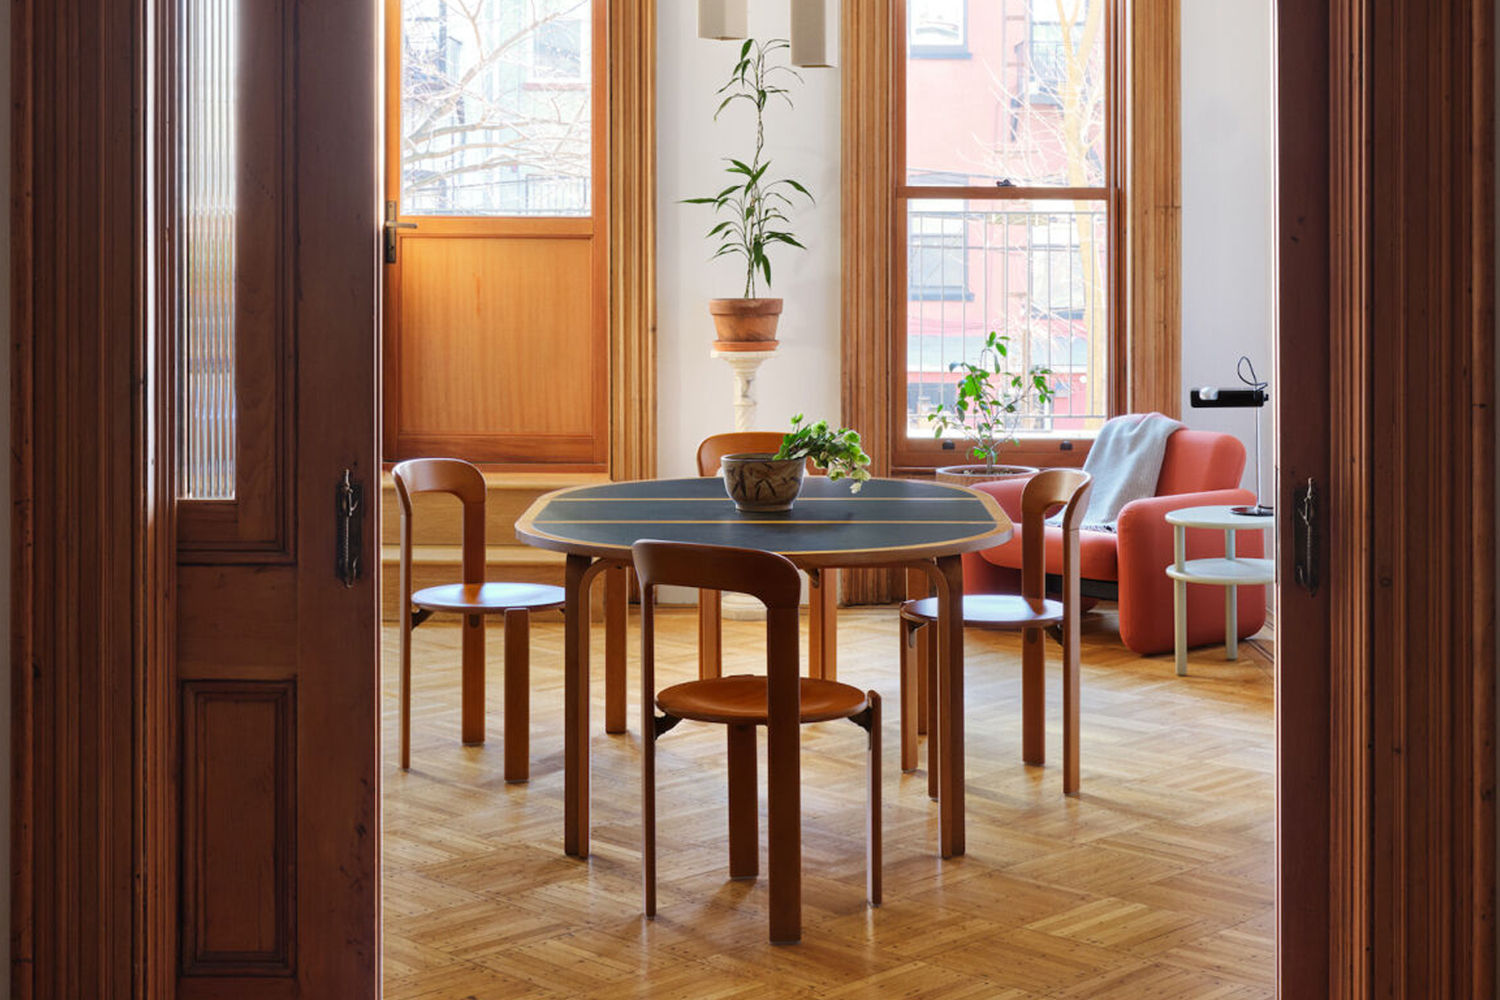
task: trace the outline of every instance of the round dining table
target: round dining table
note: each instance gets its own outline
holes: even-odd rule
[[[938,679],[936,723],[940,854],[946,858],[964,854],[963,554],[1005,543],[1013,534],[1012,522],[991,496],[964,487],[918,480],[870,479],[855,493],[847,480],[836,481],[809,476],[791,511],[770,513],[740,512],[725,493],[723,480],[716,477],[633,481],[566,488],[542,496],[515,522],[516,537],[531,545],[565,553],[565,709],[564,716],[565,852],[581,858],[589,854],[589,590],[598,574],[630,565],[632,545],[641,538],[733,546],[778,552],[812,575],[829,568],[899,568],[924,572],[934,584],[938,605]]]

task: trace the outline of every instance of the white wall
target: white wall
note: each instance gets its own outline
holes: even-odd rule
[[[1234,384],[1236,359],[1248,354],[1263,377],[1273,372],[1273,294],[1272,0],[1186,0],[1182,9],[1183,181],[1183,414],[1189,426],[1234,433],[1252,449],[1255,417],[1249,410],[1191,410],[1185,394],[1192,386]],[[679,201],[722,188],[719,157],[745,149],[750,117],[741,110],[713,124],[714,93],[732,64],[738,43],[700,40],[696,34],[696,4],[689,0],[662,0],[659,10],[658,114],[660,474],[692,475],[694,446],[705,435],[733,428],[728,365],[708,357],[712,333],[705,306],[708,298],[739,294],[742,279],[731,261],[710,262],[703,234],[712,222],[708,210]],[[794,412],[837,418],[839,407],[839,226],[840,124],[838,71],[806,70],[795,110],[777,107],[768,114],[768,151],[778,170],[808,182],[819,201],[793,220],[809,251],[790,251],[777,257],[774,293],[786,299],[779,354],[762,368],[757,384],[759,429],[780,429]],[[787,34],[788,3],[752,4],[750,32],[760,38]],[[1262,468],[1268,494],[1273,482],[1272,410],[1263,413]],[[1253,463],[1246,463],[1245,484],[1254,488]]]
[[[1254,410],[1194,410],[1188,406],[1188,390],[1202,385],[1237,385],[1236,364],[1241,354],[1249,357],[1263,380],[1274,372],[1273,345],[1274,209],[1272,0],[1186,0],[1182,5],[1182,339],[1183,419],[1190,427],[1236,434],[1250,451],[1254,446]],[[1267,495],[1274,494],[1274,409],[1268,405],[1262,414],[1262,475]],[[1253,455],[1245,471],[1245,486],[1255,489]]]
[[[715,123],[716,93],[734,64],[740,43],[698,39],[694,0],[660,0],[658,14],[658,281],[659,475],[694,475],[697,442],[709,434],[733,430],[732,377],[727,364],[708,355],[714,338],[706,304],[710,298],[743,295],[743,271],[730,259],[708,260],[713,248],[703,237],[715,220],[708,207],[680,204],[681,199],[715,193],[727,185],[722,170],[724,155],[747,159],[753,151],[753,114],[747,106],[734,108]],[[782,430],[796,412],[837,420],[840,406],[840,91],[838,70],[808,69],[794,95],[795,109],[775,103],[766,114],[767,151],[775,175],[796,177],[815,195],[816,204],[792,214],[793,230],[809,249],[788,248],[773,257],[773,295],[785,298],[777,355],[762,366],[756,385],[759,408],[755,429]],[[759,1],[751,5],[750,32],[759,39],[788,36],[789,3]]]

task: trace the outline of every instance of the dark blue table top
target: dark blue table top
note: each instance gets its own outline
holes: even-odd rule
[[[960,554],[1002,544],[1012,536],[1012,523],[992,497],[962,487],[915,480],[872,479],[855,495],[847,482],[809,476],[791,512],[739,513],[718,477],[626,482],[569,488],[541,496],[515,524],[518,537],[535,546],[581,555],[628,559],[631,543],[644,538],[755,548],[778,552],[804,566],[891,565],[902,561]]]

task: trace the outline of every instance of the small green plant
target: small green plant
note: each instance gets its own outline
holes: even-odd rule
[[[964,375],[957,385],[957,396],[951,411],[941,405],[926,418],[935,426],[934,437],[941,437],[947,432],[959,432],[973,441],[971,456],[985,460],[986,472],[994,473],[1000,448],[1003,444],[1017,440],[1016,432],[1032,401],[1044,406],[1057,395],[1049,380],[1051,368],[1036,365],[1024,372],[1010,371],[1007,366],[1010,337],[991,331],[976,363],[962,361],[949,364],[950,371],[962,371]]]
[[[764,158],[765,132],[764,121],[766,107],[774,96],[793,106],[789,90],[778,82],[785,75],[800,81],[802,77],[787,66],[771,62],[770,56],[790,47],[788,42],[779,38],[764,43],[747,38],[728,82],[717,92],[724,96],[714,116],[715,121],[736,102],[745,101],[755,106],[756,138],[753,156],[748,160],[729,157],[725,169],[735,182],[713,196],[685,199],[685,203],[711,205],[723,218],[708,231],[707,237],[719,243],[713,258],[734,255],[742,257],[746,265],[745,298],[756,298],[757,280],[762,277],[768,290],[773,276],[768,252],[775,243],[805,249],[792,233],[785,211],[794,207],[788,191],[798,193],[812,203],[812,196],[803,184],[791,178],[767,179],[771,161]]]
[[[784,437],[775,459],[811,459],[815,465],[825,470],[830,480],[851,479],[851,492],[858,492],[863,482],[870,478],[868,467],[871,458],[862,450],[859,432],[847,428],[831,429],[826,420],[804,425],[804,415],[798,414],[791,420],[792,428]]]

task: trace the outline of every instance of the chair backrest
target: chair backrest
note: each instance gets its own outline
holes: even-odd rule
[[[638,579],[642,588],[665,585],[743,593],[757,598],[771,610],[799,610],[801,594],[801,578],[794,564],[779,554],[756,549],[650,540],[639,540],[631,547]]]
[[[463,503],[462,555],[464,584],[484,583],[486,554],[485,547],[485,507],[487,487],[482,473],[472,464],[456,458],[423,458],[401,462],[392,470],[397,496],[401,506],[401,549],[403,588],[409,597],[412,504],[411,496],[421,493],[443,493],[455,496]]]
[[[1246,463],[1246,450],[1242,442],[1233,435],[1215,432],[1181,429],[1169,436],[1155,495],[1162,496],[1239,487]]]
[[[664,585],[743,593],[760,599],[767,606],[766,623],[768,725],[773,732],[797,731],[800,717],[799,645],[801,577],[794,564],[783,556],[760,550],[640,539],[631,548],[641,592],[641,612],[643,709],[648,712],[654,701],[654,615],[656,587]]]
[[[760,431],[724,433],[710,436],[701,442],[697,451],[698,475],[705,477],[718,475],[722,458],[728,454],[751,453],[776,453],[780,448],[784,435],[778,432]],[[822,472],[809,460],[807,470],[811,473]]]
[[[1026,598],[1039,599],[1045,595],[1046,545],[1045,518],[1062,506],[1063,558],[1064,588],[1078,578],[1078,533],[1088,506],[1088,498],[1091,491],[1091,476],[1079,469],[1053,468],[1041,471],[1029,479],[1022,492],[1022,593]]]

